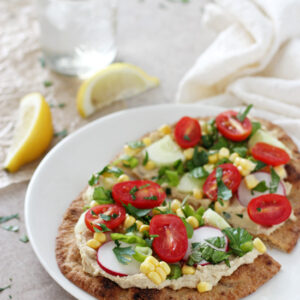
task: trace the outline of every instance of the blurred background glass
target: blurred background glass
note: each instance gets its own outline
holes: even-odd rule
[[[85,77],[108,65],[115,59],[117,51],[116,44],[116,22],[117,4],[116,0],[37,0],[38,13],[40,25],[40,41],[46,64],[52,69],[60,73],[70,75],[76,75],[81,77]]]

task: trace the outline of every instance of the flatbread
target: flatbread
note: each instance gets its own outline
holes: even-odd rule
[[[267,254],[260,255],[252,264],[243,265],[239,268],[229,277],[223,277],[219,283],[210,291],[205,293],[199,294],[196,289],[185,288],[175,291],[169,288],[165,288],[161,290],[149,289],[140,289],[136,288],[122,289],[117,284],[106,278],[101,276],[93,277],[83,271],[81,263],[81,257],[75,241],[74,227],[83,211],[82,209],[84,202],[81,195],[73,201],[65,214],[61,225],[59,228],[56,243],[56,256],[58,265],[62,273],[73,283],[98,299],[147,300],[192,300],[196,299],[207,300],[233,300],[242,298],[254,292],[262,285],[273,277],[280,270],[280,264],[278,263]]]

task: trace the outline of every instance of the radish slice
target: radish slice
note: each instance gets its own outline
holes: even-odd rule
[[[241,205],[247,207],[249,203],[252,199],[264,194],[269,194],[269,191],[261,192],[254,191],[252,195],[250,190],[247,188],[244,180],[243,179],[237,191],[237,197]],[[271,175],[269,173],[265,172],[257,172],[252,174],[257,178],[258,182],[265,181],[267,186],[270,186],[271,179]],[[283,183],[280,180],[276,194],[282,195],[285,196],[286,194],[285,188]]]
[[[210,238],[217,237],[225,237],[225,244],[224,248],[218,249],[220,248],[214,248],[217,250],[227,252],[228,250],[228,239],[226,235],[219,229],[214,227],[208,226],[202,226],[195,230],[192,238],[188,240],[189,244],[188,249],[184,257],[184,260],[187,260],[192,251],[192,243],[197,243],[195,242],[201,243],[205,242],[205,240]],[[201,265],[205,265],[210,264],[210,263],[204,260],[199,263]]]
[[[140,263],[135,260],[134,259],[126,265],[119,262],[116,257],[113,251],[113,248],[116,247],[115,243],[112,241],[105,243],[98,249],[97,256],[97,261],[100,267],[106,272],[112,275],[117,276],[125,276],[132,275],[136,274],[140,272]],[[120,243],[122,247],[128,247],[128,244],[122,243],[123,242]]]

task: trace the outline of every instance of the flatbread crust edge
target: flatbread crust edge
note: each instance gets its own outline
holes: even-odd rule
[[[262,285],[273,277],[280,270],[280,264],[273,259],[267,254],[260,255],[252,264],[243,265],[229,277],[223,277],[219,283],[210,291],[205,293],[199,294],[196,289],[192,289],[184,288],[177,291],[167,288],[162,290],[133,288],[125,289],[120,288],[117,284],[102,276],[93,277],[84,272],[82,268],[80,254],[75,242],[74,227],[82,213],[83,201],[81,195],[73,201],[63,217],[63,221],[59,228],[56,243],[56,256],[58,265],[62,273],[73,283],[98,299],[120,299],[125,300],[129,299],[140,300],[180,300],[192,300],[196,299],[209,300],[227,299],[233,300],[242,298],[254,292]]]

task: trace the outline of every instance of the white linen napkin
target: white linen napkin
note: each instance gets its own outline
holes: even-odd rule
[[[209,3],[204,7],[203,22],[218,33],[214,41],[198,58],[195,64],[186,74],[180,83],[176,98],[178,102],[193,102],[224,93],[228,95],[233,95],[245,104],[253,103],[256,108],[270,111],[282,116],[293,118],[300,118],[300,0],[215,0],[214,3]]]

